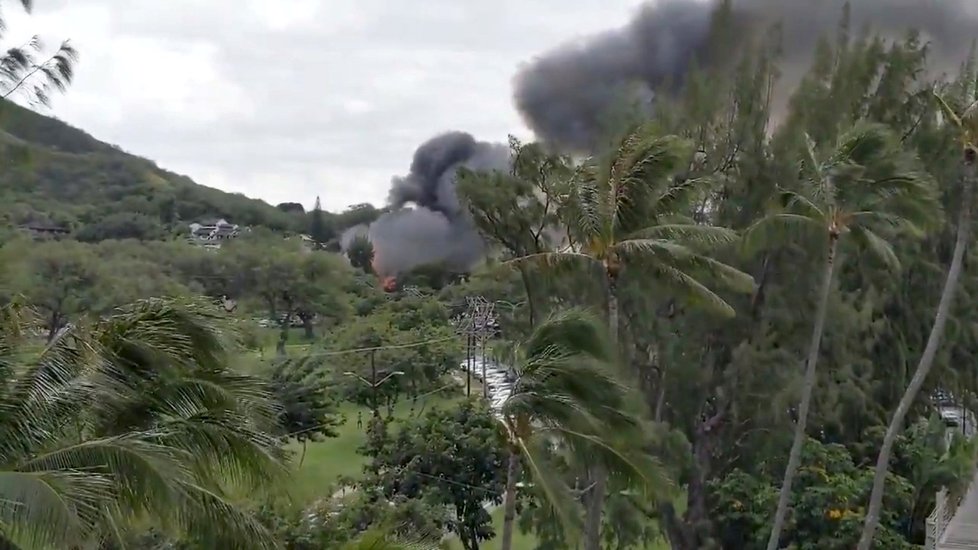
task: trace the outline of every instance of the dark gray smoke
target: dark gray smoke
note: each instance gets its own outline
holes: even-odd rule
[[[615,109],[650,97],[666,83],[678,83],[693,61],[704,67],[730,60],[706,51],[718,1],[661,0],[643,6],[628,25],[556,48],[521,69],[515,77],[515,104],[526,122],[540,139],[571,151],[588,151],[607,131],[603,122]],[[978,29],[978,0],[851,0],[853,30],[858,31],[866,25],[888,37],[900,36],[912,27],[921,31],[924,39],[930,41],[939,65],[944,69],[962,62]],[[836,30],[846,0],[731,0],[735,35],[745,43],[761,35],[772,23],[782,22],[784,41],[782,90],[794,86],[811,56],[818,37]]]
[[[484,244],[465,210],[460,206],[455,188],[455,177],[459,168],[464,167],[477,171],[504,170],[508,168],[509,156],[508,148],[503,145],[477,141],[471,135],[461,132],[451,132],[431,138],[416,150],[408,175],[393,178],[389,198],[393,210],[377,219],[369,228],[369,237],[375,250],[374,267],[378,274],[386,276],[399,274],[421,265],[443,262],[450,269],[460,272],[467,271],[484,256]]]

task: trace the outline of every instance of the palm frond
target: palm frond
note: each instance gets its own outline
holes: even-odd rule
[[[21,548],[67,548],[89,538],[98,526],[102,507],[114,497],[111,480],[96,473],[79,471],[39,471],[25,472],[0,470],[0,532],[4,538]]]
[[[584,356],[600,360],[609,361],[613,359],[612,346],[608,340],[607,331],[593,315],[581,309],[569,309],[556,313],[538,326],[524,342],[522,347],[530,361],[538,360],[541,355],[550,354],[555,348],[567,356],[579,357]]]
[[[890,268],[895,271],[900,269],[900,262],[891,244],[871,230],[865,227],[857,227],[853,229],[852,234],[859,244],[886,264]]]
[[[727,317],[734,317],[736,313],[733,307],[722,298],[703,284],[685,272],[669,265],[659,264],[654,267],[657,277],[661,283],[684,295],[686,299],[695,304],[706,308],[720,315]]]
[[[578,513],[574,504],[576,500],[570,490],[558,474],[556,469],[551,467],[551,463],[548,459],[547,441],[541,438],[534,437],[529,439],[518,439],[516,443],[520,449],[524,463],[533,483],[534,488],[542,493],[543,500],[550,508],[559,521],[564,530],[566,537],[572,541],[576,540],[581,527]]]
[[[639,213],[654,199],[654,190],[660,183],[669,181],[670,176],[680,170],[687,157],[688,142],[677,136],[659,136],[651,126],[642,126],[625,136],[612,162],[609,172],[608,182],[611,205],[613,209],[612,216],[616,230],[628,232],[636,224]],[[678,196],[680,187],[676,187],[673,191]]]
[[[545,432],[556,434],[569,446],[586,449],[589,463],[599,463],[609,472],[632,482],[636,481],[642,491],[658,498],[667,497],[674,493],[675,487],[662,464],[643,449],[634,450],[610,437],[605,437],[578,431],[562,426],[556,426]]]
[[[20,466],[18,470],[26,472],[76,472],[103,478],[109,482],[115,498],[128,518],[146,512],[160,513],[178,505],[173,487],[177,481],[188,478],[190,472],[184,465],[188,457],[177,450],[145,440],[137,433],[124,436],[98,439],[62,447],[31,459]]]
[[[200,412],[191,417],[164,422],[150,435],[161,445],[187,453],[199,474],[207,474],[205,479],[220,480],[253,488],[268,486],[286,473],[277,439],[271,434],[253,429],[241,415],[227,411],[211,411]]]
[[[393,535],[398,529],[386,526],[379,526],[362,533],[357,539],[343,546],[343,550],[433,550],[439,547],[434,536],[422,536],[406,537]]]
[[[551,252],[547,253],[540,253],[527,255],[504,262],[505,265],[517,268],[522,266],[534,268],[552,269],[567,266],[581,267],[582,265],[586,267],[592,267],[600,264],[592,257],[586,254],[574,252]]]
[[[655,270],[658,265],[667,265],[675,269],[692,270],[697,273],[687,273],[690,277],[697,276],[705,277],[716,280],[726,287],[741,292],[753,292],[754,282],[751,276],[733,267],[704,255],[695,252],[689,248],[673,241],[657,239],[634,239],[618,243],[616,249],[622,254],[650,260],[646,269]]]
[[[582,242],[590,242],[606,234],[610,228],[610,217],[609,205],[604,202],[597,179],[597,169],[592,160],[588,159],[579,166],[575,173],[572,183],[576,192],[571,206],[573,222],[571,229]]]
[[[685,246],[701,250],[713,250],[736,242],[739,238],[737,232],[731,229],[712,226],[693,224],[661,224],[641,230],[630,236],[628,240],[637,239],[668,240]]]
[[[964,125],[957,113],[947,102],[943,96],[935,91],[933,95],[938,104],[939,107],[946,120],[954,126],[960,129],[964,129]]]
[[[273,550],[279,547],[272,535],[257,518],[242,510],[214,491],[193,483],[181,483],[181,492],[184,496],[181,505],[173,510],[173,514],[188,536],[203,548],[218,548],[230,550]]]

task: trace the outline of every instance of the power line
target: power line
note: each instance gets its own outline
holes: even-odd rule
[[[405,349],[424,346],[425,345],[443,342],[455,339],[455,336],[433,339],[405,344],[394,344],[360,348],[355,348],[344,350],[340,350],[306,354],[298,357],[299,359],[317,357],[345,355],[347,354],[398,349]]]

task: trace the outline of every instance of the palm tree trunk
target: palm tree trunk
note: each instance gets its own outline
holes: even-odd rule
[[[535,312],[534,295],[532,291],[532,283],[525,267],[520,266],[519,271],[527,300],[530,330],[535,327],[535,319],[536,317]]]
[[[586,510],[584,530],[584,550],[600,550],[601,536],[601,525],[607,481],[607,474],[599,463],[589,468],[588,476],[592,486],[586,498]],[[608,276],[608,316],[609,330],[611,342],[617,351],[619,343],[619,304],[616,289],[615,278]]]
[[[790,500],[793,479],[800,465],[802,448],[806,436],[807,420],[816,379],[816,368],[834,273],[838,236],[830,235],[828,253],[824,270],[822,284],[808,356],[794,437],[779,497],[778,504],[768,544],[766,550],[777,550],[784,525]]]
[[[502,536],[500,550],[512,550],[512,540],[514,532],[516,505],[516,484],[519,476],[520,468],[520,455],[517,449],[511,448],[509,453],[506,483],[503,505],[504,509]]]
[[[885,488],[885,479],[893,446],[896,438],[902,430],[905,416],[914,402],[933,364],[948,318],[963,267],[963,258],[971,228],[971,210],[975,185],[978,181],[975,164],[966,160],[964,168],[962,205],[959,217],[955,245],[949,270],[929,337],[912,379],[901,399],[886,431],[877,460],[872,491],[864,525],[857,550],[869,550],[879,523],[882,500]]]

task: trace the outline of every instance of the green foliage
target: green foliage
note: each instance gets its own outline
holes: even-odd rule
[[[480,542],[494,536],[490,515],[483,505],[487,502],[498,504],[501,500],[505,478],[505,449],[498,435],[496,420],[486,407],[466,401],[452,409],[433,409],[424,415],[401,426],[399,431],[370,452],[372,461],[368,468],[370,474],[364,482],[367,487],[377,487],[387,500],[399,496],[409,499],[420,499],[430,506],[444,506],[454,511],[454,516],[446,525],[447,529],[457,534],[466,550],[477,550]]]
[[[336,399],[327,389],[322,372],[316,369],[316,363],[309,357],[304,358],[280,360],[272,367],[270,377],[270,390],[281,405],[278,424],[286,438],[293,438],[300,442],[315,441],[325,437],[337,437],[335,429],[342,421],[337,412]]]
[[[373,269],[374,249],[372,244],[366,236],[356,236],[346,250],[347,257],[353,267],[359,269],[365,273],[373,274]]]
[[[77,240],[85,242],[97,242],[112,239],[134,239],[144,241],[161,239],[164,235],[164,229],[159,219],[139,213],[123,213],[111,214],[95,223],[84,226],[74,235]]]
[[[420,394],[436,390],[444,386],[443,376],[461,363],[463,356],[462,345],[450,324],[447,309],[435,299],[405,296],[398,300],[386,301],[365,316],[356,317],[336,327],[326,336],[321,363],[346,398],[362,404],[371,404],[375,394],[368,385],[375,380],[385,380],[375,391],[380,404],[394,406],[402,396],[409,396],[414,403]],[[374,347],[388,348],[370,352],[330,354],[330,350],[352,350]],[[395,372],[404,374],[387,377]],[[346,375],[347,371],[357,376]]]
[[[283,471],[277,440],[269,434],[275,422],[274,409],[261,382],[226,370],[227,348],[220,331],[220,321],[205,308],[159,301],[141,302],[90,323],[80,320],[41,348],[31,341],[30,312],[10,305],[2,310],[3,329],[0,333],[0,406],[6,411],[0,420],[0,491],[2,495],[0,538],[21,547],[62,547],[125,535],[150,526],[179,529],[184,536],[203,545],[230,548],[272,548],[272,537],[246,512],[233,505],[225,491],[227,484],[258,490],[269,487]]]
[[[804,447],[802,463],[794,488],[792,515],[781,539],[783,545],[800,549],[851,549],[858,540],[865,517],[863,506],[872,487],[873,468],[856,467],[846,447],[809,440]],[[779,473],[776,469],[773,478],[758,477],[736,469],[713,486],[712,508],[720,540],[724,548],[742,548],[746,550],[765,547],[770,528],[770,518],[777,501]],[[915,548],[902,534],[913,506],[913,487],[906,479],[891,476],[888,482],[886,513],[873,548],[884,549]]]
[[[335,232],[328,222],[322,209],[319,197],[317,196],[313,210],[309,215],[309,233],[317,247],[323,247],[328,242],[335,237]]]

